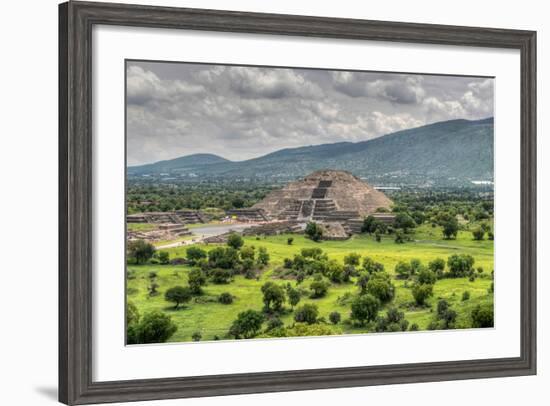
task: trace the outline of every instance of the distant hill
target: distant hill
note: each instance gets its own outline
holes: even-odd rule
[[[458,186],[468,184],[473,180],[493,180],[493,137],[494,131],[493,118],[475,121],[461,120],[446,121],[396,132],[370,140],[355,143],[347,142],[300,147],[280,150],[257,158],[238,162],[229,161],[217,156],[207,154],[193,155],[148,165],[128,168],[128,174],[135,175],[169,173],[184,180],[190,173],[203,179],[242,179],[259,180],[272,182],[296,179],[316,170],[325,169],[347,170],[373,184],[402,185],[410,184],[415,185],[437,184]]]
[[[155,174],[176,172],[191,171],[195,169],[199,170],[206,165],[217,164],[227,162],[231,162],[226,159],[213,154],[194,154],[169,160],[160,161],[155,163],[138,166],[132,166],[128,167],[127,172],[130,175]]]

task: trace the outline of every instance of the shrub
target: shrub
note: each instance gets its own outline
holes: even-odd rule
[[[396,231],[395,236],[395,243],[399,244],[403,244],[405,242],[404,239],[403,233],[400,231]]]
[[[330,280],[335,283],[340,283],[344,281],[344,267],[339,263],[335,260],[330,260],[327,265],[327,268],[326,273]]]
[[[485,231],[482,227],[475,228],[472,232],[473,239],[477,241],[480,241],[484,239]]]
[[[321,240],[323,235],[323,230],[321,226],[314,222],[308,222],[306,226],[305,231],[306,236],[312,240],[317,242]]]
[[[376,331],[381,332],[391,332],[406,331],[408,327],[409,323],[405,318],[404,313],[393,307],[387,310],[386,317],[378,317],[376,325]]]
[[[140,316],[139,312],[137,308],[133,302],[129,301],[128,300],[126,307],[126,324],[128,325],[133,324],[139,322]]]
[[[244,240],[243,239],[239,234],[235,233],[231,233],[228,237],[227,244],[230,248],[231,247],[236,250],[240,249],[244,244]]]
[[[488,231],[488,240],[493,241],[494,239],[494,232],[492,231]]]
[[[222,304],[232,304],[234,300],[234,299],[233,295],[228,292],[224,292],[220,294],[218,298],[218,302]]]
[[[192,297],[192,293],[190,287],[175,286],[165,291],[165,300],[171,302],[175,303],[175,309],[178,309],[180,304],[188,302]]]
[[[206,283],[206,277],[203,271],[199,269],[194,269],[189,272],[188,277],[188,283],[191,290],[192,294],[198,295],[202,294],[202,288]]]
[[[251,260],[253,264],[253,262],[255,258],[255,250],[254,246],[244,246],[240,251],[240,255],[242,260]]]
[[[284,258],[283,263],[283,267],[286,269],[292,269],[294,264],[292,260],[289,258]]]
[[[410,326],[409,331],[418,331],[419,329],[419,328],[418,324],[414,323]]]
[[[267,266],[269,263],[270,257],[268,252],[266,248],[264,247],[260,247],[259,250],[258,254],[257,263],[260,267]]]
[[[155,251],[155,247],[151,244],[143,240],[136,240],[128,242],[127,250],[127,254],[128,258],[133,260],[137,264],[141,264],[145,263],[152,258]]]
[[[317,321],[318,313],[318,308],[315,304],[307,303],[296,309],[294,318],[296,322],[304,323],[309,324],[313,324]]]
[[[404,261],[400,261],[396,264],[395,269],[395,273],[397,274],[397,278],[400,279],[407,279],[411,276],[412,270],[410,263]]]
[[[203,259],[207,258],[207,254],[206,251],[198,247],[192,246],[188,248],[187,247],[186,256],[187,260],[189,261],[190,265],[195,265],[202,259]]]
[[[356,253],[350,253],[344,257],[344,264],[347,265],[355,266],[359,266],[360,262],[361,255]]]
[[[291,287],[287,288],[287,294],[289,302],[291,306],[291,307],[295,307],[299,302],[301,298],[301,294],[298,290]]]
[[[208,267],[213,268],[232,269],[236,268],[239,263],[239,252],[235,248],[229,247],[226,248],[222,247],[216,247],[208,252]]]
[[[450,218],[442,224],[443,230],[443,235],[445,239],[455,239],[458,233],[459,226],[458,222],[456,218],[452,217],[453,218]]]
[[[494,327],[494,313],[493,304],[478,305],[472,310],[471,314],[472,322],[472,326],[475,328],[479,328]]]
[[[407,233],[408,230],[412,228],[416,227],[416,223],[412,217],[407,214],[403,212],[401,212],[396,215],[394,222],[395,227],[398,228],[403,229],[403,232]]]
[[[287,240],[287,245],[292,245],[294,240],[294,238],[292,237],[288,237]]]
[[[442,277],[443,273],[445,268],[445,260],[441,258],[437,258],[428,263],[428,269],[429,269],[437,275],[435,276]]]
[[[273,282],[269,281],[264,284],[261,289],[263,296],[263,301],[266,311],[277,311],[281,310],[283,304],[286,299],[285,294],[283,288]]]
[[[160,343],[166,342],[177,330],[177,326],[172,322],[171,317],[159,311],[155,311],[150,313],[146,313],[138,323],[134,323],[127,329],[127,344],[137,344]]]
[[[267,331],[276,329],[281,328],[284,326],[284,325],[283,321],[278,317],[273,317],[269,319],[267,325]]]
[[[417,279],[418,283],[423,284],[434,284],[436,281],[436,274],[430,270],[426,268],[422,268],[418,273],[417,275]]]
[[[368,294],[360,295],[352,302],[351,307],[351,319],[364,326],[365,322],[370,322],[375,320],[378,314],[378,311],[380,307],[380,302],[375,296]]]
[[[165,251],[162,251],[158,252],[158,257],[160,264],[164,265],[169,264],[170,260],[169,259],[169,253]]]
[[[312,291],[310,298],[319,298],[323,297],[327,294],[329,285],[325,281],[319,280],[317,281],[313,281],[310,286],[310,288]]]
[[[335,325],[339,323],[341,320],[341,316],[339,312],[334,311],[329,314],[329,319],[331,323]]]
[[[433,295],[433,285],[429,284],[425,284],[415,283],[412,288],[412,294],[417,305],[419,306],[423,306],[428,298]]]
[[[392,300],[394,296],[395,291],[395,287],[391,282],[389,275],[385,273],[375,273],[366,284],[366,292],[370,294],[379,299],[381,303],[386,303]]]
[[[192,341],[197,342],[198,342],[202,339],[202,335],[201,332],[197,331],[192,334]]]
[[[210,271],[210,278],[213,284],[229,284],[232,279],[232,272],[228,269],[215,268]]]
[[[265,319],[263,313],[253,310],[246,310],[246,311],[239,313],[236,320],[232,324],[229,331],[229,334],[237,339],[244,338],[252,338],[258,334]]]
[[[448,257],[447,264],[449,271],[451,277],[463,277],[472,271],[472,268],[475,261],[473,257],[467,254],[455,254]]]
[[[381,263],[375,261],[371,258],[369,257],[365,257],[363,261],[363,268],[370,274],[371,274],[384,271],[384,265]]]

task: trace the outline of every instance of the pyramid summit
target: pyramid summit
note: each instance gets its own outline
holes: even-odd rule
[[[292,220],[344,221],[349,219],[363,217],[375,212],[379,208],[389,209],[393,202],[384,194],[351,173],[346,171],[326,169],[314,172],[297,181],[291,182],[281,189],[273,191],[262,200],[253,206],[253,208],[262,210],[271,217],[283,220]]]

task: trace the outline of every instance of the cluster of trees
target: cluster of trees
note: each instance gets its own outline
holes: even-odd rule
[[[256,250],[255,246],[244,246],[244,240],[239,234],[233,233],[228,238],[227,245],[216,247],[208,251],[196,246],[189,247],[186,252],[186,258],[189,264],[198,267],[214,284],[223,284],[230,283],[234,275],[241,274],[250,279],[255,278],[258,271],[266,267],[269,263],[270,259],[270,255],[265,247],[260,247]]]
[[[132,302],[128,302],[126,308],[127,344],[164,343],[178,330],[176,324],[172,321],[170,316],[158,311],[147,313],[141,316],[137,308]]]
[[[171,211],[185,209],[191,209],[195,210],[209,208],[217,208],[223,210],[238,208],[249,207],[265,197],[273,187],[260,184],[251,185],[247,183],[233,183],[230,188],[223,184],[217,184],[213,182],[206,184],[199,183],[195,184],[165,185],[158,183],[151,185],[144,185],[130,180],[127,197],[128,213],[164,211]]]

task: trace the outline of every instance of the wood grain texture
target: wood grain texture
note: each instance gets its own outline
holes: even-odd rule
[[[223,11],[77,2],[68,2],[59,6],[59,307],[59,401],[68,404],[80,404],[285,391],[480,378],[536,374],[536,56],[536,32],[529,31],[387,22]],[[466,46],[519,49],[521,57],[521,355],[517,358],[305,370],[196,377],[100,382],[92,382],[92,227],[91,204],[92,200],[91,65],[91,32],[94,24],[284,35]]]

